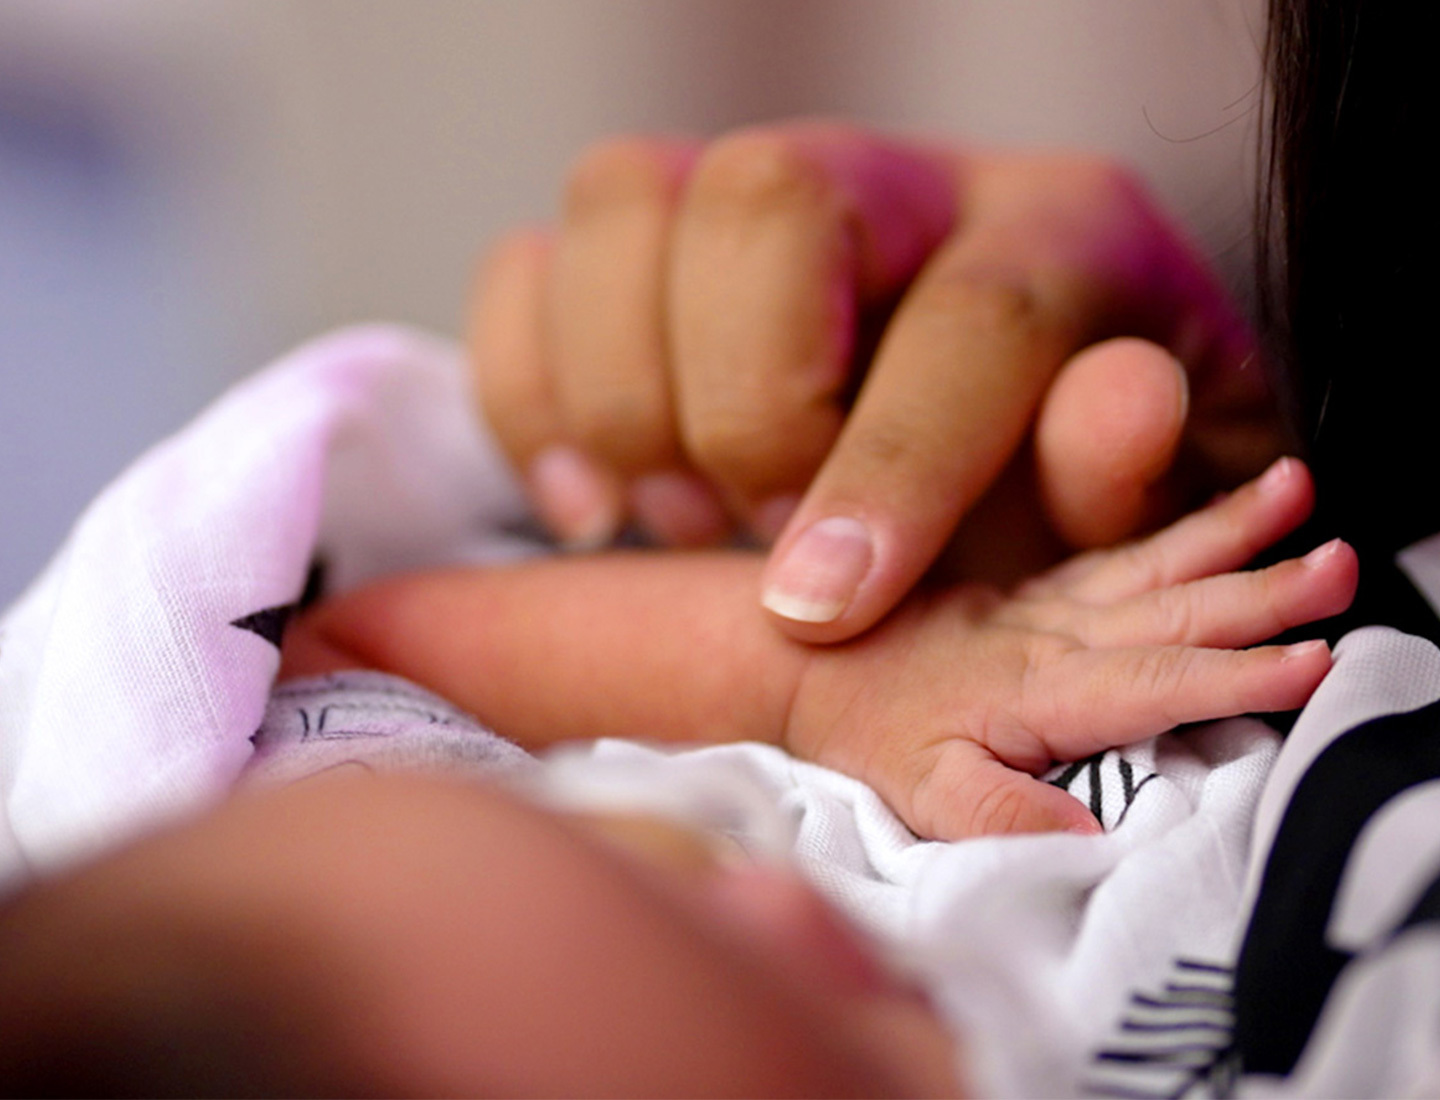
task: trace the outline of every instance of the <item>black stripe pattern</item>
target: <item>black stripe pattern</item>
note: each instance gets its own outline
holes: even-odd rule
[[[1049,782],[1084,802],[1106,830],[1111,831],[1121,823],[1142,788],[1154,778],[1156,773],[1126,757],[1121,750],[1108,750],[1054,771],[1048,778]]]
[[[1226,1097],[1232,1092],[1239,1067],[1231,1046],[1233,1030],[1233,969],[1216,963],[1182,958],[1174,961],[1169,977],[1159,989],[1132,994],[1129,1009],[1117,1027],[1111,1044],[1096,1052],[1082,1086],[1087,1095],[1142,1100],[1173,1098]]]
[[[1357,839],[1373,816],[1393,799],[1418,784],[1440,778],[1440,706],[1439,702],[1406,713],[1385,715],[1346,731],[1318,755],[1295,788],[1270,850],[1260,888],[1240,954],[1237,975],[1237,1041],[1246,1071],[1284,1075],[1294,1070],[1335,981],[1353,955],[1329,941],[1326,932],[1339,886]]]

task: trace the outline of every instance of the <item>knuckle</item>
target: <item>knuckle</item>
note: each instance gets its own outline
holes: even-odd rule
[[[1159,633],[1161,637],[1178,642],[1183,642],[1191,638],[1196,622],[1196,609],[1190,593],[1181,588],[1169,588],[1161,591],[1157,596]]]
[[[769,446],[768,461],[783,462],[790,478],[813,476],[824,462],[836,480],[831,485],[843,484],[873,500],[888,497],[892,508],[927,513],[936,507],[936,494],[947,492],[946,485],[937,483],[935,472],[939,459],[953,448],[953,438],[948,421],[937,416],[934,407],[891,408],[884,420],[851,421],[841,439],[844,411],[832,406],[823,422],[815,409],[807,410],[807,418],[794,417],[789,424],[772,425],[774,438],[755,443]],[[761,453],[756,447],[749,453]]]
[[[897,811],[910,829],[920,837],[938,839],[957,839],[964,834],[963,828],[953,830],[950,826],[956,816],[953,793],[942,788],[933,763],[917,775],[910,787],[897,802]]]
[[[874,425],[873,427],[854,439],[852,449],[853,456],[868,467],[892,468],[909,466],[924,449],[917,433],[904,432],[898,424]]]
[[[1041,169],[1056,187],[1063,188],[1067,208],[1101,214],[1118,213],[1147,219],[1155,209],[1149,187],[1135,171],[1123,163],[1107,157],[1079,154],[1048,157],[1041,162]]]
[[[800,209],[809,211],[826,202],[831,192],[823,167],[810,158],[794,141],[779,133],[747,132],[720,139],[705,150],[695,171],[687,199],[693,210],[751,218]]]
[[[1022,703],[1026,698],[1026,692],[1042,686],[1046,688],[1050,686],[1050,678],[1061,664],[1073,654],[1083,647],[1080,643],[1060,632],[1036,631],[1032,630],[1025,636],[1024,662],[1022,669]],[[1056,619],[1073,621],[1075,614],[1072,606],[1062,603],[1055,612]]]
[[[936,266],[932,274],[915,286],[906,304],[907,312],[921,319],[963,320],[968,335],[981,338],[996,335],[1032,335],[1044,329],[1047,314],[1033,288],[1009,276],[978,269],[967,263],[941,264]]]
[[[1247,557],[1252,557],[1264,548],[1264,539],[1257,536],[1252,517],[1239,509],[1225,509],[1217,514],[1216,533],[1222,545],[1235,547]]]
[[[1153,544],[1142,540],[1125,544],[1116,551],[1116,562],[1132,587],[1144,591],[1161,589],[1170,583],[1171,572],[1164,559]]]
[[[1011,751],[1017,755],[1028,751],[1034,756],[1040,744],[1034,736],[1022,737],[1016,735],[1018,730],[1031,729],[1057,733],[1074,725],[1072,712],[1077,704],[1076,694],[1068,690],[1070,683],[1063,674],[1065,659],[1082,647],[1079,643],[1051,633],[1033,633],[1027,636],[1014,712],[1020,720],[1008,723],[1011,734]]]
[[[691,459],[698,467],[723,483],[735,486],[757,486],[770,483],[783,484],[802,453],[795,433],[780,430],[766,417],[737,409],[725,409],[687,422],[684,431],[684,445]]]
[[[948,840],[1016,832],[1023,828],[1032,815],[1033,802],[1024,776],[996,766],[988,766],[970,750],[973,746],[964,741],[951,741],[935,747],[921,780],[912,787],[914,794],[907,822],[919,835]]]
[[[1254,589],[1253,600],[1249,606],[1265,637],[1277,635],[1292,625],[1289,614],[1290,596],[1284,575],[1273,568],[1256,572],[1245,578]]]
[[[632,137],[614,139],[592,145],[580,154],[571,169],[565,185],[564,202],[567,220],[583,221],[616,207],[640,204],[660,206],[669,204],[678,192],[680,182],[674,159],[665,143],[654,139]]]
[[[900,409],[882,422],[867,423],[848,435],[845,442],[845,460],[855,478],[861,480],[879,478],[902,485],[913,482],[912,475],[933,465],[936,455],[945,453],[947,424],[936,422],[933,411],[917,409],[911,415]]]
[[[1152,700],[1161,705],[1186,678],[1193,662],[1190,651],[1182,647],[1166,647],[1151,651],[1134,666],[1131,684],[1127,686],[1135,693],[1133,697]]]
[[[1079,157],[1067,171],[1067,187],[1073,187],[1081,200],[1103,203],[1117,203],[1127,206],[1148,206],[1148,190],[1134,171],[1119,162],[1104,157]]]

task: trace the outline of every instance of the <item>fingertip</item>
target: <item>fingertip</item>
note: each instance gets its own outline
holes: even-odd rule
[[[1045,786],[1047,798],[1039,818],[1039,827],[1033,830],[1037,832],[1052,832],[1083,836],[1095,836],[1104,834],[1104,827],[1086,805],[1070,793],[1041,780],[1036,780]]]
[[[1283,495],[1299,483],[1308,482],[1308,469],[1303,462],[1293,456],[1286,455],[1278,458],[1254,480],[1255,489],[1259,495],[1269,498]]]
[[[1328,597],[1330,608],[1323,613],[1327,617],[1344,611],[1351,603],[1358,587],[1359,573],[1358,555],[1354,548],[1343,540],[1336,537],[1311,551],[1300,560],[1301,565],[1313,575]]]
[[[1288,629],[1328,619],[1345,611],[1353,601],[1359,582],[1359,562],[1354,549],[1338,538],[1317,547],[1301,558],[1284,561],[1261,571],[1239,574],[1240,579],[1257,581],[1264,596],[1258,601],[1235,609],[1254,616],[1250,620],[1257,629],[1227,638],[1209,637],[1205,644],[1249,644]],[[1268,613],[1259,610],[1268,605]]]
[[[1097,836],[1105,834],[1103,826],[1080,802],[1064,792],[1054,789],[1057,795],[1068,802],[1068,806],[1056,799],[1053,803],[1035,806],[1029,813],[1022,815],[1000,827],[985,827],[978,835],[1014,835],[1059,834],[1078,836]]]
[[[852,606],[875,561],[875,541],[869,527],[857,517],[840,515],[826,517],[802,527],[797,534],[781,539],[763,573],[761,604],[787,625],[794,624],[803,628],[832,628]]]
[[[1094,816],[1087,813],[1085,817],[1069,825],[1062,830],[1075,835],[1090,836],[1104,835],[1104,828]]]
[[[1280,654],[1281,662],[1305,662],[1311,664],[1322,662],[1328,665],[1331,660],[1331,653],[1327,642],[1323,639],[1313,639],[1283,647]]]
[[[473,343],[487,335],[485,329],[494,325],[489,319],[498,309],[513,310],[518,298],[527,311],[533,308],[536,293],[547,277],[554,241],[553,231],[547,226],[537,224],[517,227],[504,233],[482,252],[473,269],[468,329]]]
[[[1007,796],[990,800],[986,812],[973,816],[968,825],[965,836],[1041,834],[1065,834],[1081,836],[1103,835],[1103,826],[1082,802],[1067,792],[1041,779],[1016,775],[1017,783]]]
[[[1189,378],[1180,362],[1158,345],[1134,338],[1120,338],[1094,345],[1073,356],[1061,369],[1042,406],[1036,428],[1037,473],[1046,507],[1056,528],[1073,546],[1090,547],[1112,544],[1153,521],[1164,502],[1162,484],[1180,444],[1189,410]]]
[[[791,639],[811,644],[832,644],[855,639],[893,612],[913,589],[929,562],[916,556],[923,540],[917,532],[911,538],[891,525],[890,518],[862,505],[841,505],[840,510],[826,514],[806,502],[800,508],[774,546],[761,573],[760,603],[777,627]]]
[[[730,525],[726,511],[715,494],[701,478],[683,471],[663,471],[638,477],[627,487],[631,509],[646,533],[662,544],[681,547],[702,547],[718,544],[729,533]]]
[[[1266,511],[1273,514],[1285,533],[1302,523],[1309,516],[1314,504],[1314,482],[1307,465],[1297,457],[1286,455],[1278,458],[1249,485],[1253,488],[1252,498],[1262,503]]]
[[[1272,662],[1267,669],[1259,669],[1260,681],[1255,696],[1243,709],[1259,712],[1279,712],[1299,709],[1305,705],[1328,673],[1333,663],[1332,652],[1324,639],[1314,639],[1285,646],[1268,647]]]
[[[545,525],[571,550],[594,550],[614,540],[623,519],[620,484],[614,475],[574,447],[556,443],[542,450],[529,467],[529,480],[536,507]]]

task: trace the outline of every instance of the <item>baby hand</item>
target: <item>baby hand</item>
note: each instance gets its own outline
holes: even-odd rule
[[[1354,551],[1339,540],[1261,571],[1231,572],[1304,521],[1313,503],[1313,487],[1303,463],[1284,458],[1246,487],[1144,540],[1115,549],[1081,554],[1003,594],[987,585],[963,584],[916,595],[884,624],[851,644],[816,650],[799,682],[784,739],[795,754],[866,780],[921,836],[950,839],[994,833],[1060,830],[1099,832],[1099,825],[1079,801],[1036,777],[1054,765],[1156,735],[1178,724],[1302,706],[1331,666],[1324,641],[1246,649],[1291,627],[1338,614],[1354,596],[1358,565]]]

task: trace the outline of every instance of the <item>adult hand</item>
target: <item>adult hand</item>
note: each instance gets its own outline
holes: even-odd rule
[[[964,571],[1007,580],[1059,555],[1053,532],[1072,547],[1106,544],[1165,518],[1184,502],[1259,469],[1278,449],[1266,387],[1247,330],[1202,263],[1131,178],[1108,162],[1085,157],[973,153],[886,138],[837,125],[803,123],[740,131],[709,144],[636,138],[600,145],[576,164],[557,231],[522,231],[497,246],[481,274],[472,316],[472,349],[486,415],[552,529],[573,544],[601,544],[631,515],[663,542],[698,545],[724,537],[734,520],[774,543],[763,598],[784,630],[804,640],[835,641],[860,633],[893,607],[942,552],[966,514],[976,510],[955,546]],[[1021,448],[1036,420],[1033,455]]]

